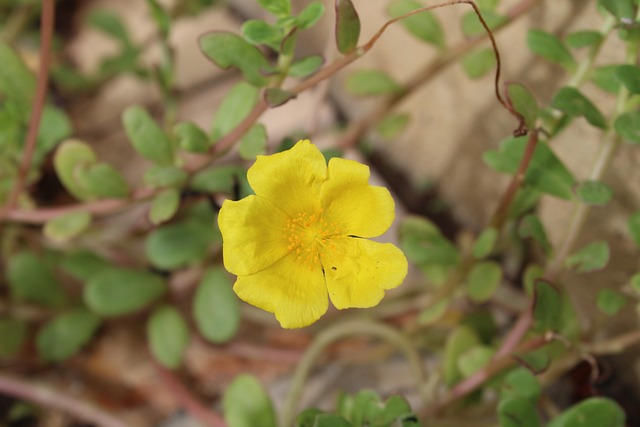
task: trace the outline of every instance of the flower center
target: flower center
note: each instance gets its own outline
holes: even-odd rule
[[[327,223],[322,217],[321,209],[317,214],[312,214],[302,213],[288,220],[285,231],[288,244],[288,250],[296,252],[296,259],[299,259],[310,270],[319,265],[322,251],[333,251],[336,249],[335,240],[341,236],[340,230],[335,223]]]

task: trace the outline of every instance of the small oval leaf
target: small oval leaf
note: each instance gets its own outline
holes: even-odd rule
[[[347,54],[354,50],[357,46],[359,38],[361,25],[358,14],[351,0],[335,0],[336,19],[335,32],[337,47],[340,53]]]
[[[40,356],[46,361],[58,362],[66,359],[74,355],[85,345],[89,342],[100,324],[100,318],[94,314],[83,308],[79,308],[59,316],[45,325],[38,333],[36,339],[36,343]]]
[[[139,106],[133,106],[126,109],[123,114],[122,118],[125,130],[128,137],[136,151],[145,158],[162,165],[168,165],[173,163],[173,148],[171,142],[162,130],[151,117],[145,109]]]
[[[74,212],[62,215],[46,222],[42,233],[48,238],[58,243],[66,242],[81,234],[91,223],[91,213],[84,211]]]
[[[189,341],[189,329],[187,323],[179,312],[173,306],[163,306],[156,309],[150,317],[147,324],[147,334],[151,351],[155,359],[159,361],[162,365],[170,369],[175,369],[180,366],[182,359],[182,355]]]
[[[215,268],[206,272],[199,285],[194,297],[193,306],[193,313],[199,332],[208,340],[215,343],[222,343],[228,341],[236,334],[240,321],[240,309],[237,297],[232,289],[232,285],[225,270],[221,268]]]
[[[224,392],[223,401],[224,418],[229,427],[276,427],[275,412],[271,400],[259,382],[253,376],[246,374],[241,374],[234,379]]]

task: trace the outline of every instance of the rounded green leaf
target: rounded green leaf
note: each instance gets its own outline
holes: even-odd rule
[[[269,88],[264,91],[264,98],[270,107],[277,107],[283,105],[292,99],[296,97],[295,93],[285,90],[278,88]],[[257,125],[263,126],[259,124]]]
[[[590,77],[594,84],[595,84],[600,88],[605,91],[613,94],[617,94],[621,85],[615,74],[618,66],[616,65],[607,65],[594,68],[592,72]]]
[[[247,374],[241,374],[234,379],[224,392],[223,401],[224,418],[229,427],[276,427],[275,412],[271,400],[255,377]]]
[[[199,332],[208,340],[215,343],[222,343],[228,341],[236,334],[240,321],[240,310],[237,297],[233,291],[229,276],[223,268],[216,268],[206,272],[199,285],[193,300],[193,313]]]
[[[91,223],[91,213],[84,211],[78,211],[80,212],[75,212],[64,214],[46,222],[43,231],[44,235],[48,238],[58,243],[67,242],[86,230]]]
[[[489,227],[482,231],[480,235],[477,239],[473,247],[473,254],[476,259],[481,259],[489,255],[492,251],[494,247],[499,233],[497,229],[492,227]]]
[[[469,349],[459,356],[457,361],[458,369],[464,378],[467,378],[487,365],[495,353],[495,350],[487,346],[479,345]]]
[[[640,67],[635,65],[627,64],[617,66],[615,70],[615,74],[618,80],[628,89],[630,93],[635,94],[640,94]]]
[[[60,284],[54,275],[50,267],[34,253],[30,252],[21,252],[10,257],[8,261],[7,270],[7,276],[9,283],[12,297],[21,300],[29,301],[51,307],[59,307],[63,305],[66,299],[65,295]]]
[[[445,44],[445,34],[441,25],[437,17],[429,11],[425,11],[402,19],[402,24],[412,35],[421,40],[434,45],[439,48],[443,48]],[[387,13],[394,18],[404,15],[425,6],[424,4],[414,0],[393,0],[387,7]]]
[[[403,87],[397,83],[385,72],[378,70],[361,70],[355,72],[348,76],[345,83],[346,89],[351,93],[358,96],[379,95],[393,93],[400,91]]]
[[[531,51],[547,60],[561,65],[571,71],[575,68],[576,64],[575,60],[564,44],[555,36],[542,30],[532,29],[528,31],[527,42],[528,46]]]
[[[569,257],[567,258],[566,263],[567,267],[574,267],[577,272],[582,273],[594,271],[604,268],[607,264],[609,260],[610,252],[608,243],[605,241],[599,241],[588,245],[577,251]]]
[[[509,397],[500,401],[497,410],[500,427],[539,427],[540,423],[537,411],[536,402],[516,396],[517,397]]]
[[[87,16],[87,24],[97,29],[114,38],[124,45],[129,45],[131,42],[126,28],[119,15],[115,13],[102,9],[97,9]]]
[[[472,37],[485,34],[486,30],[480,21],[475,11],[466,13],[463,17],[462,22],[463,31],[467,37]],[[481,10],[482,16],[487,25],[490,29],[495,29],[508,20],[508,18],[491,10]]]
[[[597,295],[597,304],[600,310],[604,313],[610,316],[614,316],[626,305],[627,301],[627,297],[622,293],[612,289],[601,289]]]
[[[640,294],[640,273],[635,273],[630,279],[630,283],[632,288],[636,293]]]
[[[497,289],[500,283],[502,276],[502,271],[500,265],[492,261],[487,261],[485,262],[480,262],[474,266],[469,274],[467,281],[467,286],[466,291],[469,298],[476,302],[483,302],[489,300]]]
[[[197,221],[188,221],[184,222],[162,226],[150,234],[147,238],[145,244],[145,253],[151,264],[158,268],[165,270],[174,270],[200,260],[205,256],[212,241],[214,229],[214,225],[201,223]]]
[[[631,143],[640,144],[640,111],[631,111],[622,114],[615,119],[614,126],[615,131],[626,140]]]
[[[259,92],[257,88],[245,82],[240,82],[232,87],[221,103],[219,108],[215,115],[212,126],[211,135],[212,141],[216,142],[236,127],[252,110],[258,99]]]
[[[576,49],[597,45],[603,41],[603,35],[599,31],[591,30],[581,30],[583,31],[578,31],[568,34],[565,41],[569,47]]]
[[[534,327],[538,331],[544,332],[550,330],[558,330],[561,321],[562,307],[562,301],[560,291],[549,282],[542,280],[537,280],[535,284],[533,308]]]
[[[258,0],[258,3],[266,10],[277,16],[286,16],[290,14],[291,10],[291,0]]]
[[[156,275],[145,271],[140,271],[121,268],[111,268],[101,270],[90,278],[85,287],[83,295],[84,301],[91,310],[98,314],[106,316],[116,316],[134,312],[147,306],[166,292],[166,285],[163,279]]]
[[[208,135],[196,125],[190,122],[181,122],[174,126],[173,131],[178,138],[178,143],[181,148],[187,151],[200,153],[205,152],[209,149],[210,144]]]
[[[79,308],[61,315],[48,323],[39,331],[36,339],[36,343],[40,356],[46,361],[51,361],[56,362],[64,360],[74,355],[85,345],[89,342],[100,324],[100,318],[94,314],[83,308]]]
[[[179,312],[173,306],[164,306],[156,309],[150,317],[147,324],[147,334],[151,351],[155,359],[157,360],[164,366],[171,369],[175,369],[179,367],[181,363],[183,353],[189,341],[189,329],[187,323]]]
[[[541,394],[541,387],[536,377],[528,370],[522,367],[517,367],[507,374],[501,386],[501,398],[518,397],[534,402],[538,400]]]
[[[583,203],[591,205],[605,205],[612,199],[614,194],[612,189],[607,185],[600,181],[585,181],[576,188],[576,194]]]
[[[259,49],[246,41],[241,37],[232,33],[222,32],[214,32],[205,35],[200,38],[200,45],[202,52],[218,66],[224,69],[234,67],[239,69],[247,81],[253,85],[259,87],[263,86],[267,81],[260,71],[267,68],[269,64]]]
[[[375,125],[375,130],[384,138],[391,139],[402,133],[407,127],[411,120],[411,115],[407,113],[389,113]]]
[[[26,322],[19,319],[9,318],[0,318],[0,358],[7,358],[15,356],[19,352],[27,337],[28,328]]]
[[[94,253],[87,250],[77,250],[64,255],[61,265],[62,269],[77,280],[80,281],[85,282],[101,270],[109,267],[109,263]]]
[[[335,3],[336,16],[335,33],[336,41],[339,52],[345,54],[354,50],[357,46],[360,33],[361,24],[356,10],[351,0],[336,0]]]
[[[174,189],[168,189],[154,196],[149,211],[149,218],[152,224],[156,225],[166,221],[173,217],[173,216],[177,211],[180,204],[180,194],[178,190]]]
[[[597,397],[593,397],[582,401],[568,409],[548,424],[548,427],[625,427],[625,413],[618,403],[608,398]]]
[[[514,357],[518,362],[535,375],[542,373],[548,369],[551,363],[551,359],[547,347],[543,347],[529,352],[515,354]]]
[[[188,178],[188,174],[181,168],[174,166],[161,166],[155,165],[146,170],[144,176],[144,181],[147,186],[154,187],[176,187],[180,186],[186,182]]]
[[[534,214],[529,214],[523,217],[518,227],[518,235],[523,238],[531,238],[540,244],[547,255],[552,249],[551,245],[548,239],[543,225],[538,216]]]
[[[491,48],[484,48],[472,52],[462,57],[462,65],[465,72],[470,79],[477,79],[483,77],[495,68],[496,64],[495,54]]]
[[[151,117],[145,109],[139,106],[132,106],[125,110],[122,117],[125,130],[128,137],[136,151],[144,157],[159,164],[166,165],[173,163],[174,156],[172,144],[164,132]]]
[[[590,100],[577,89],[573,87],[562,87],[555,95],[551,103],[552,107],[565,113],[572,116],[582,116],[592,125],[599,128],[606,129],[608,125],[606,118]]]
[[[323,65],[324,61],[323,57],[317,55],[313,55],[298,60],[293,62],[289,68],[289,75],[293,77],[303,78],[308,76],[314,73]]]
[[[479,342],[477,335],[468,327],[462,326],[454,330],[448,337],[445,346],[443,357],[443,372],[444,380],[447,385],[451,385],[456,383],[462,378],[462,374],[459,369],[458,360],[460,356],[469,350],[477,346]]]
[[[78,180],[78,172],[94,164],[97,160],[96,155],[91,147],[84,143],[78,140],[66,140],[57,149],[54,156],[54,167],[57,175],[64,186],[73,196],[81,200],[87,200],[92,198],[92,194],[83,183]]]
[[[213,193],[221,192],[231,194],[238,176],[244,173],[242,169],[236,166],[219,166],[198,172],[192,179],[190,183],[190,187],[198,191]]]
[[[624,22],[631,22],[635,19],[635,15],[633,0],[598,0],[598,5],[604,8],[608,11],[614,16],[620,20]]]
[[[124,198],[128,196],[129,190],[127,182],[120,172],[111,165],[104,163],[97,163],[81,171],[78,175],[78,179],[81,180],[87,191],[92,197],[99,198]]]
[[[32,101],[33,94],[35,93],[36,81],[34,74],[25,64],[21,57],[11,48],[9,44],[2,41],[0,44],[0,64],[3,64],[0,68],[0,93],[4,98],[15,102],[22,107],[28,108]]]
[[[539,109],[537,101],[528,89],[524,85],[516,83],[507,83],[507,90],[510,102],[513,107],[524,119],[525,123],[528,128],[533,129],[536,127],[536,122],[538,117]]]
[[[318,1],[313,1],[304,8],[298,15],[295,19],[295,23],[298,28],[302,29],[306,29],[311,27],[323,16],[325,9],[324,4]]]
[[[433,223],[426,219],[421,217],[408,217],[402,224],[400,228],[400,239],[402,248],[408,259],[412,262],[420,265],[433,264],[445,266],[449,267],[457,264],[459,260],[459,253],[457,247],[444,237]]]
[[[265,126],[259,123],[254,125],[245,133],[240,142],[239,153],[242,158],[246,160],[255,160],[258,155],[265,154],[267,141],[267,134]]]
[[[280,29],[267,23],[267,22],[260,20],[248,20],[242,25],[241,30],[243,36],[245,40],[253,45],[265,45],[273,47],[277,47],[280,43],[284,35]]]

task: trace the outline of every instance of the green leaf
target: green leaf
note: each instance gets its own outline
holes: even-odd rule
[[[13,357],[18,354],[25,342],[28,330],[27,325],[23,320],[11,318],[0,318],[0,359]]]
[[[514,358],[527,369],[534,374],[537,375],[547,370],[551,363],[551,359],[547,346],[531,351],[514,355]]]
[[[635,212],[629,216],[627,223],[630,234],[635,244],[640,247],[640,212]]]
[[[353,427],[353,424],[348,421],[343,417],[339,415],[334,414],[324,413],[325,414],[320,414],[315,417],[313,427]]]
[[[162,37],[166,39],[169,34],[171,26],[171,16],[170,12],[166,9],[156,0],[146,0],[151,13],[151,15],[157,26],[159,30]]]
[[[0,42],[0,64],[3,64],[0,68],[0,97],[13,101],[23,110],[29,109],[35,92],[36,82],[35,77],[16,52],[10,46],[3,42]]]
[[[519,397],[509,397],[500,401],[497,410],[500,427],[539,427],[540,423],[535,402]]]
[[[626,22],[633,22],[635,19],[635,15],[634,6],[631,0],[598,0],[598,5],[605,8],[609,12],[614,16],[620,20]]]
[[[240,309],[238,300],[232,289],[232,284],[226,271],[221,268],[215,268],[207,271],[203,277],[196,291],[193,302],[193,315],[199,332],[208,340],[214,343],[224,343],[234,337],[238,329],[240,321]]]
[[[267,23],[267,22],[260,20],[248,20],[242,25],[241,30],[243,36],[246,41],[253,45],[267,45],[277,50],[284,36],[283,32],[278,28]]]
[[[614,316],[626,305],[627,301],[627,297],[622,293],[612,289],[605,288],[600,290],[597,295],[597,304],[600,310],[604,313],[610,316]]]
[[[576,66],[576,61],[562,41],[555,36],[542,30],[532,29],[528,31],[527,42],[528,46],[531,51],[547,60],[558,64],[564,67],[569,71],[572,71]]]
[[[616,71],[619,65],[606,65],[595,68],[591,73],[590,77],[594,84],[607,92],[614,94],[618,93],[620,86],[620,82],[616,76]]]
[[[451,301],[445,298],[444,298],[423,309],[420,313],[418,317],[418,324],[425,326],[432,325],[438,322],[444,316],[448,309]]]
[[[241,139],[239,149],[239,153],[242,158],[246,160],[255,160],[257,156],[266,152],[267,134],[265,126],[259,123],[253,125]]]
[[[294,427],[316,427],[315,422],[318,415],[326,414],[322,410],[315,408],[309,408],[298,414],[294,422]],[[347,426],[351,427],[351,423]]]
[[[94,253],[87,250],[77,250],[65,255],[61,263],[61,268],[78,281],[86,282],[94,275],[106,267],[108,268],[110,264],[102,258]]]
[[[482,345],[478,345],[464,352],[458,359],[458,368],[463,377],[467,378],[475,373],[487,365],[495,353],[494,349]]]
[[[174,156],[172,144],[166,135],[150,116],[145,109],[139,106],[133,106],[127,108],[124,112],[122,118],[126,133],[136,151],[145,158],[162,165],[169,165],[173,163]]]
[[[187,345],[189,340],[189,329],[187,323],[179,312],[174,307],[165,305],[154,310],[147,323],[147,334],[151,352],[156,360],[169,369],[177,369],[181,364],[183,352]]]
[[[212,168],[206,169],[199,172],[191,179],[190,186],[195,190],[210,193],[216,193],[220,192],[229,194],[233,193],[234,187],[240,176],[244,174],[244,170],[237,166],[220,166]]]
[[[604,39],[603,35],[599,31],[591,30],[584,30],[582,31],[578,31],[568,34],[565,39],[566,44],[571,48],[576,49],[593,46],[600,44]]]
[[[475,12],[468,12],[463,16],[462,23],[462,27],[464,34],[468,37],[478,36],[486,33],[486,31]],[[484,20],[490,29],[493,30],[507,21],[507,17],[498,14],[491,10],[480,10]]]
[[[253,376],[246,374],[241,374],[234,379],[224,392],[223,401],[224,418],[229,427],[276,427],[275,412],[270,399],[260,384]]]
[[[144,182],[147,186],[154,187],[180,187],[188,180],[188,173],[176,166],[164,166],[154,165],[145,171],[144,178]]]
[[[376,131],[385,139],[391,139],[397,136],[404,131],[411,120],[411,115],[408,113],[389,113],[376,124],[375,127]]]
[[[562,305],[562,298],[559,290],[552,284],[544,280],[537,280],[535,284],[533,308],[534,327],[536,331],[543,332],[551,330],[558,330],[561,319]]]
[[[50,307],[61,307],[65,302],[66,298],[64,293],[60,284],[54,275],[52,269],[39,257],[35,253],[29,252],[21,252],[9,257],[7,265],[7,278],[9,282],[12,297],[18,300],[24,300]]]
[[[83,295],[84,301],[89,308],[96,313],[103,316],[117,316],[134,312],[146,307],[166,292],[167,286],[162,278],[149,272],[120,268],[111,267],[111,268],[101,270],[99,274],[93,275],[86,284]]]
[[[226,69],[233,67],[238,68],[248,82],[255,86],[260,87],[265,85],[266,80],[260,71],[268,68],[268,63],[260,50],[246,41],[241,37],[232,33],[222,32],[214,32],[205,35],[200,38],[200,47],[205,55],[221,68]]]
[[[214,229],[213,224],[208,224],[197,221],[186,221],[186,222],[171,224],[160,227],[151,233],[147,238],[145,244],[145,253],[151,264],[158,268],[165,270],[175,270],[181,268],[198,261],[205,257],[209,248],[212,243]]]
[[[129,192],[128,184],[120,172],[111,165],[104,163],[97,163],[79,171],[77,175],[79,179],[92,197],[97,198],[124,198],[128,196]]]
[[[357,47],[361,26],[357,12],[351,0],[336,0],[335,3],[336,16],[335,33],[337,47],[340,53],[346,54],[351,52]]]
[[[285,104],[290,100],[295,98],[296,94],[292,92],[278,88],[269,88],[264,91],[264,98],[265,100],[271,108],[280,106]]]
[[[576,195],[585,204],[598,206],[607,204],[612,199],[614,194],[612,188],[600,181],[585,181],[576,187]]]
[[[393,93],[402,90],[402,86],[397,83],[385,72],[378,70],[359,70],[348,76],[345,83],[346,89],[351,93],[358,96],[379,95]]]
[[[402,248],[409,260],[414,263],[420,265],[427,265],[431,264],[442,265],[447,267],[454,266],[459,262],[459,255],[457,247],[444,237],[433,223],[421,217],[408,217],[402,224],[400,228],[400,240]]]
[[[42,114],[41,123],[38,132],[36,151],[34,158],[39,162],[61,141],[72,134],[72,124],[67,114],[62,110],[56,107],[49,105],[45,105]]]
[[[477,239],[474,245],[472,250],[473,254],[476,259],[481,259],[489,255],[492,251],[494,247],[499,234],[497,230],[493,227],[489,227],[484,229]]]
[[[435,15],[429,11],[425,11],[408,17],[401,20],[404,26],[412,35],[421,40],[434,45],[439,48],[445,47],[445,35],[442,27],[439,21]],[[393,0],[387,7],[387,13],[394,18],[401,16],[420,8],[425,5],[415,0]]]
[[[590,272],[599,270],[605,267],[609,260],[610,253],[608,243],[605,241],[600,241],[589,244],[568,257],[565,263],[568,268],[575,268],[576,272],[583,273]]]
[[[91,223],[91,214],[86,211],[81,211],[77,212],[73,212],[61,215],[46,222],[42,233],[49,239],[59,243],[67,242],[86,230]]]
[[[87,24],[97,29],[119,41],[123,45],[131,45],[130,37],[120,17],[115,13],[105,10],[96,10],[87,17]]]
[[[640,294],[640,273],[635,273],[630,279],[630,284],[632,288],[636,293]]]
[[[506,399],[504,398],[516,397],[534,402],[537,402],[541,394],[542,389],[536,377],[528,370],[522,367],[517,367],[507,374],[501,386],[501,398]]]
[[[615,74],[617,78],[628,90],[632,94],[640,94],[640,67],[635,65],[627,64],[617,66],[615,70]]]
[[[74,355],[84,346],[89,342],[100,324],[100,318],[94,314],[83,308],[78,308],[57,317],[45,325],[38,333],[36,339],[36,344],[40,355],[45,361],[56,362],[62,361]]]
[[[530,129],[535,129],[539,111],[538,103],[535,98],[531,93],[524,85],[516,83],[507,83],[507,91],[509,100],[514,109],[523,116],[526,126]]]
[[[215,116],[212,126],[211,135],[212,141],[216,142],[231,131],[240,123],[244,120],[254,107],[258,99],[259,90],[253,86],[244,82],[240,82],[232,87],[223,100]]]
[[[525,174],[525,183],[538,190],[564,199],[571,199],[573,195],[573,188],[575,180],[569,171],[555,155],[549,146],[543,142],[538,142],[534,155]],[[516,173],[520,162],[524,154],[527,141],[526,136],[516,138],[509,138],[501,143],[499,151],[488,151],[484,153],[483,159],[490,167],[499,172],[512,174]]]
[[[487,74],[496,67],[496,63],[495,54],[491,48],[482,48],[463,56],[462,61],[462,67],[469,78],[473,79],[477,79]]]
[[[291,4],[290,0],[258,0],[258,3],[266,10],[277,16],[288,16],[291,12]]]
[[[324,61],[323,57],[316,55],[312,55],[293,62],[289,68],[289,75],[293,77],[303,78],[311,75],[317,71],[323,65]]]
[[[573,406],[551,421],[547,427],[625,427],[625,413],[618,403],[608,398],[596,397],[591,397]]]
[[[533,295],[535,291],[535,284],[538,279],[542,279],[544,276],[544,269],[540,266],[536,264],[531,264],[527,266],[523,275],[523,282],[524,288],[526,292],[529,296]]]
[[[178,210],[180,203],[180,192],[176,189],[171,188],[157,194],[152,201],[149,212],[149,218],[152,224],[156,225],[166,221],[172,218]]]
[[[640,144],[640,111],[631,111],[622,114],[615,119],[614,126],[615,131],[619,134],[626,140],[631,143]]]
[[[78,178],[78,173],[96,162],[97,158],[93,150],[86,144],[77,140],[67,140],[60,145],[56,151],[53,162],[56,173],[64,186],[73,196],[81,200],[88,200],[92,198],[91,192]]]
[[[571,116],[583,116],[591,124],[599,128],[606,129],[608,126],[607,120],[594,104],[576,88],[570,87],[563,87],[555,95],[550,106]]]
[[[444,350],[443,359],[443,372],[444,380],[447,385],[451,385],[463,378],[459,368],[458,361],[459,357],[469,350],[477,346],[479,342],[477,335],[469,328],[464,326],[460,326],[450,333],[447,339]]]
[[[325,10],[324,4],[318,1],[313,1],[306,6],[298,15],[295,19],[295,25],[300,29],[306,29],[312,27],[317,21],[321,19],[324,14]]]
[[[500,265],[492,261],[487,261],[478,263],[471,270],[468,277],[466,291],[468,297],[475,302],[484,302],[490,299],[499,286],[502,276],[502,271]]]
[[[518,235],[523,238],[532,238],[540,244],[545,253],[549,254],[551,252],[552,248],[547,237],[544,227],[538,216],[534,214],[530,214],[523,217],[518,227]]]
[[[476,3],[477,4],[479,9],[482,10],[494,10],[497,6],[499,2],[499,0],[477,0]]]
[[[209,136],[199,127],[193,123],[189,122],[182,122],[173,127],[173,132],[178,138],[178,145],[183,149],[190,152],[204,153],[210,148]]]

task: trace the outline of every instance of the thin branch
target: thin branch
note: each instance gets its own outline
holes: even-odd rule
[[[101,427],[126,427],[128,425],[109,414],[86,402],[67,396],[60,391],[41,386],[37,386],[21,379],[0,375],[0,393],[29,401],[35,404],[49,407],[60,410],[80,419]]]
[[[44,0],[42,3],[42,9],[40,35],[40,60],[37,78],[36,92],[33,101],[31,114],[26,141],[25,140],[23,155],[15,183],[6,206],[0,213],[1,220],[6,212],[14,208],[25,185],[35,150],[43,110],[46,98],[51,57],[51,47],[53,35],[55,12],[55,0]]]

